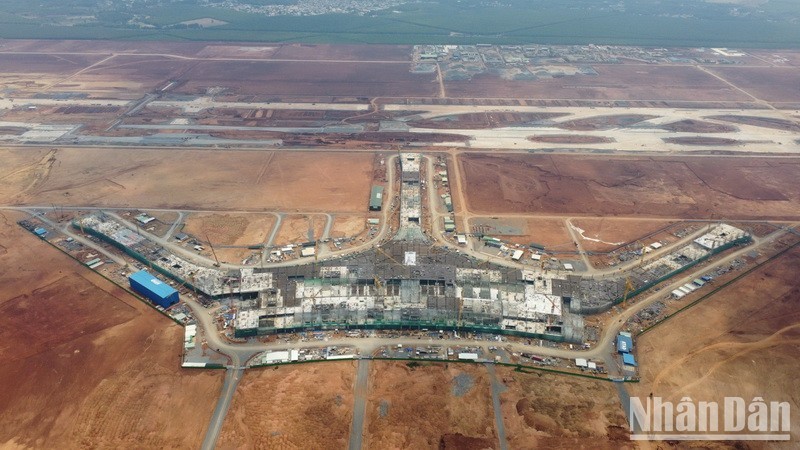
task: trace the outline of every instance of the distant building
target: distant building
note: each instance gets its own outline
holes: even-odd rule
[[[129,282],[131,287],[134,291],[165,309],[179,301],[179,296],[178,291],[162,281],[156,278],[144,269],[129,276]]]
[[[136,220],[142,224],[145,225],[155,220],[155,218],[148,215],[144,213],[143,213],[136,216]]]

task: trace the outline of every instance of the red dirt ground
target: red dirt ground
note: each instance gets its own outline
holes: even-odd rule
[[[800,71],[791,67],[710,67],[709,70],[719,75],[728,81],[759,99],[771,102],[795,102],[800,101]]]
[[[410,126],[422,128],[445,129],[486,129],[511,126],[533,122],[537,122],[565,116],[567,113],[522,113],[500,112],[478,112],[474,113],[469,113],[435,117],[433,118],[407,122]]]
[[[501,396],[501,406],[509,448],[518,449],[578,449],[617,450],[638,448],[628,438],[628,428],[618,395],[611,382],[581,379],[573,376],[533,373],[520,373],[506,367],[497,367],[497,374],[508,388]]]
[[[352,419],[353,399],[353,386],[355,378],[355,364],[351,361],[316,363],[248,370],[239,385],[222,428],[217,449],[301,449],[346,448]]]
[[[472,212],[481,214],[516,213],[609,216],[617,215],[674,218],[782,218],[795,219],[800,217],[800,187],[795,181],[800,170],[800,159],[702,157],[629,157],[550,155],[503,155],[465,154],[459,156],[468,207]]]
[[[697,401],[722,401],[724,396],[741,396],[748,402],[756,396],[768,401],[788,401],[793,411],[800,407],[796,377],[800,355],[800,281],[795,270],[800,264],[800,250],[794,249],[686,311],[663,323],[637,339],[641,382],[628,385],[632,394],[644,398],[651,393],[676,402],[686,395]],[[749,448],[794,449],[800,436],[800,419],[797,414],[791,414],[791,443],[748,443]]]
[[[364,97],[387,96],[435,96],[438,88],[434,74],[412,74],[404,64],[387,63],[335,62],[313,62],[294,61],[282,62],[258,61],[234,64],[223,61],[202,61],[197,63],[185,77],[189,81],[177,90],[182,93],[195,94],[205,93],[208,87],[224,87],[236,94],[243,94],[273,96],[345,96]]]
[[[157,56],[119,55],[69,80],[68,84],[60,85],[60,89],[76,84],[86,84],[85,90],[122,91],[120,92],[131,91],[142,94],[152,91],[158,86],[170,79],[184,79],[190,69],[194,66],[196,62]]]
[[[448,449],[469,450],[496,448],[497,442],[488,374],[483,366],[468,364],[422,364],[416,367],[410,367],[404,362],[373,361],[370,373],[370,385],[366,408],[364,431],[364,448]],[[457,376],[473,378],[473,385],[461,396],[454,395],[453,388]]]
[[[0,215],[0,290],[0,329],[2,333],[0,381],[4,387],[0,392],[0,448],[196,448],[200,446],[221,388],[222,372],[180,369],[183,329],[121,289],[40,240],[14,223],[23,217],[6,212]]]
[[[665,143],[669,143],[681,145],[702,146],[726,146],[745,145],[744,141],[734,139],[702,136],[690,136],[686,137],[681,137],[661,138]]]
[[[224,151],[139,149],[134,151],[86,148],[53,150],[27,148],[23,149],[0,149],[0,182],[0,202],[6,204],[108,205],[139,208],[201,209],[265,211],[270,210],[293,211],[358,212],[366,211],[373,168],[373,153],[311,152],[255,152],[228,150]]]
[[[492,75],[486,75],[463,81],[445,81],[446,91],[449,97],[479,98],[488,97],[558,99],[629,100],[746,101],[750,98],[710,75],[694,67],[676,66],[644,66],[634,67],[623,65],[593,65],[594,69],[598,72],[599,76],[577,76],[535,81],[507,81]]]
[[[276,247],[292,243],[301,243],[320,239],[324,230],[327,220],[326,215],[286,215],[282,221],[280,227],[273,243]],[[312,236],[308,236],[310,230],[313,230]]]
[[[676,132],[710,133],[736,132],[738,128],[728,125],[720,124],[704,121],[691,119],[687,119],[662,125],[660,128],[671,131]]]
[[[508,242],[527,246],[532,243],[543,245],[550,251],[575,251],[574,244],[563,219],[537,218],[501,218],[494,220],[487,218],[470,218],[470,225],[474,227],[478,224],[490,224],[498,222],[507,226],[510,225],[520,230],[522,234],[514,235],[505,235],[487,228],[485,233]],[[472,227],[471,232],[478,231]]]
[[[658,117],[659,116],[632,114],[619,114],[621,115],[598,116],[579,119],[562,122],[556,125],[556,127],[573,131],[586,131],[605,130],[628,127],[637,123],[650,119]]]
[[[780,130],[800,132],[800,122],[773,118],[766,118],[753,116],[731,115],[722,115],[718,116],[709,116],[709,118],[740,124],[776,129]]]
[[[72,73],[84,68],[104,58],[104,55],[57,55],[35,54],[4,54],[0,53],[0,65],[3,73],[23,74],[54,74],[61,75],[65,77]]]
[[[584,239],[580,241],[583,248],[588,251],[596,251],[605,252],[620,246],[613,243],[623,243],[621,245],[638,240],[653,232],[666,227],[675,222],[671,221],[624,219],[588,218],[580,218],[571,220],[573,225],[584,230],[584,236],[603,241],[599,242]],[[645,245],[651,244],[650,240],[641,243]]]

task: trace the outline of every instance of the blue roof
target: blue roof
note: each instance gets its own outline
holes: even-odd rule
[[[627,353],[623,353],[622,355],[623,363],[626,365],[630,365],[635,366],[637,365],[634,357],[633,354]]]
[[[617,337],[617,348],[618,352],[628,352],[632,351],[633,347],[633,343],[631,338],[627,336],[619,335]]]
[[[134,280],[146,288],[163,298],[165,298],[171,295],[177,291],[169,285],[158,279],[145,270],[140,271],[130,275],[130,279]]]
[[[37,235],[42,235],[47,234],[47,230],[46,229],[42,227],[39,227],[34,229],[34,233]]]

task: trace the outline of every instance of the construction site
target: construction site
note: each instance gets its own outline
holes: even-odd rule
[[[98,212],[75,218],[71,228],[96,237],[135,259],[138,267],[163,275],[175,288],[212,301],[228,301],[231,307],[226,311],[235,339],[268,334],[337,329],[432,329],[517,336],[580,344],[588,340],[582,316],[601,313],[682,273],[717,254],[752,242],[749,232],[724,223],[709,224],[667,247],[656,241],[632,252],[633,258],[612,271],[600,272],[567,263],[546,265],[541,258],[546,248],[536,248],[529,261],[521,262],[522,250],[512,250],[509,259],[481,259],[480,251],[504,246],[499,239],[469,234],[476,254],[459,251],[464,245],[448,246],[436,242],[433,230],[424,228],[424,199],[427,159],[418,153],[401,153],[396,157],[399,187],[398,230],[372,243],[368,249],[319,260],[315,241],[300,247],[301,258],[291,265],[264,264],[264,258],[253,258],[250,265],[221,265],[211,243],[212,260],[181,247],[159,243],[156,237],[138,227],[154,220],[143,213],[130,222],[118,215]],[[273,249],[258,249],[266,255]]]

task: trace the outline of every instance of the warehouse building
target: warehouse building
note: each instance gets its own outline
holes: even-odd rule
[[[620,332],[617,337],[617,351],[620,353],[630,353],[633,349],[633,344],[632,335],[627,332]]]
[[[134,291],[165,309],[179,301],[179,296],[178,291],[173,288],[144,270],[142,270],[129,276],[129,282],[131,287]]]
[[[369,205],[369,211],[381,211],[382,207],[383,195],[384,187],[375,185],[377,186],[372,186]]]

